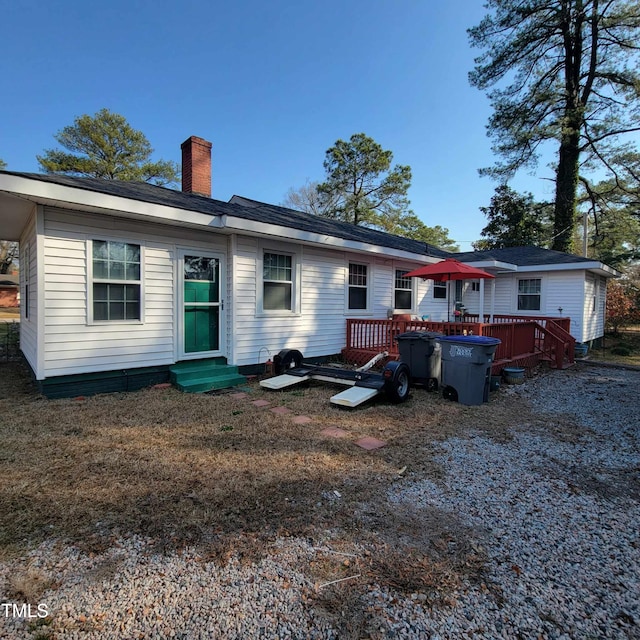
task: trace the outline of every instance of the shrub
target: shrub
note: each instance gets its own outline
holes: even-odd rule
[[[624,356],[630,356],[632,352],[630,348],[626,346],[620,345],[611,349],[611,353],[615,355]]]

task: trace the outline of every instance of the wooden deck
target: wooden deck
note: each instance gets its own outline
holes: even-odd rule
[[[495,337],[501,341],[496,350],[492,371],[497,374],[506,366],[516,366],[531,368],[544,360],[553,368],[566,368],[573,365],[575,340],[569,332],[570,318],[553,318],[533,316],[511,316],[501,315],[493,317],[493,322],[477,322],[477,316],[466,316],[462,322],[442,322],[384,319],[347,319],[346,330],[346,346],[341,352],[347,361],[362,365],[380,352],[387,351],[390,359],[397,359],[399,355],[396,337],[408,331],[424,331],[437,332],[446,335],[474,335]]]

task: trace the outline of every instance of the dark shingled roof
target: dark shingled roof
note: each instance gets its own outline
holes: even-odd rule
[[[450,257],[450,253],[426,243],[397,236],[364,227],[348,224],[237,196],[226,202],[145,183],[50,174],[21,173],[5,171],[4,173],[51,183],[144,202],[172,207],[209,215],[226,215],[253,221],[262,222],[313,233],[390,248],[420,255],[427,255],[439,258]]]
[[[519,266],[531,266],[551,264],[573,264],[583,262],[588,262],[592,263],[596,260],[565,253],[532,246],[526,246],[524,247],[512,247],[500,249],[495,249],[483,251],[467,252],[457,254],[454,256],[462,262],[473,262],[493,259],[498,261],[510,263]]]
[[[269,204],[234,195],[229,203],[245,206],[246,212],[242,217],[253,220],[267,222],[278,225],[334,237],[397,249],[421,255],[427,255],[442,258],[449,257],[453,254],[426,243],[347,223],[299,212],[288,208]]]
[[[68,176],[64,175],[26,173],[2,171],[3,173],[124,198],[177,208],[212,216],[225,215],[373,245],[438,258],[454,257],[463,262],[473,262],[492,259],[521,266],[574,264],[584,262],[594,262],[594,260],[564,253],[531,246],[458,253],[451,253],[428,244],[360,226],[353,225],[316,216],[234,195],[228,202],[145,183]]]

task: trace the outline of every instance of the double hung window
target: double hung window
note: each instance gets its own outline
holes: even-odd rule
[[[349,264],[348,285],[348,310],[366,310],[368,297],[368,269],[367,265],[351,263]]]
[[[92,288],[93,320],[98,322],[107,321],[141,320],[141,254],[140,245],[122,242],[93,240],[92,245],[92,271],[93,275]]]
[[[265,252],[263,258],[263,310],[268,311],[293,311],[293,260],[291,255]]]
[[[433,295],[434,299],[447,299],[447,281],[434,281],[433,290]]]
[[[404,276],[410,271],[406,270],[395,270],[394,301],[394,309],[411,310],[412,308],[412,279]]]
[[[539,311],[541,308],[541,279],[518,279],[518,295],[517,306],[518,310],[533,311]]]

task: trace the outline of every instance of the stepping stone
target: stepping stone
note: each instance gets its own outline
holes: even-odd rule
[[[303,415],[299,415],[294,417],[293,420],[294,423],[299,425],[306,424],[310,422],[312,422],[312,418]]]
[[[167,389],[172,387],[172,384],[170,383],[158,383],[160,384],[156,384],[151,387],[153,389]]]
[[[385,446],[386,442],[377,439],[372,437],[364,437],[359,440],[354,442],[354,444],[368,451],[377,449]]]
[[[252,402],[253,405],[257,407],[265,407],[270,406],[270,402],[260,399],[261,400],[256,400]]]
[[[321,431],[321,434],[329,437],[340,438],[346,437],[348,434],[348,432],[342,429],[335,427],[328,427]]]
[[[230,397],[236,399],[243,399],[247,397],[248,397],[248,393],[242,392],[238,392],[236,393],[230,394]]]
[[[271,409],[272,412],[276,414],[283,415],[291,413],[291,410],[283,406],[279,406]]]

